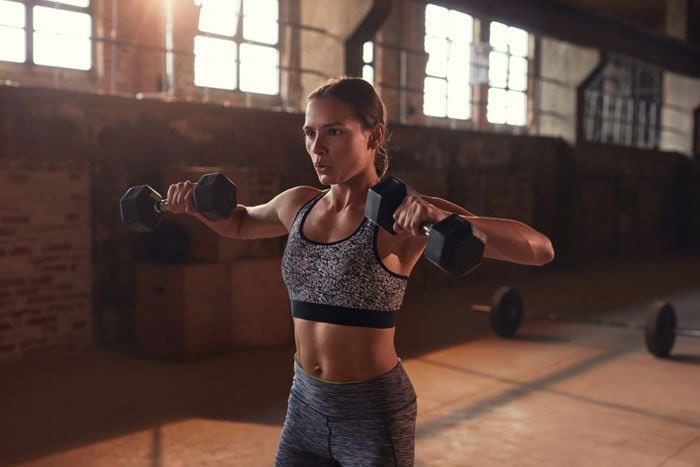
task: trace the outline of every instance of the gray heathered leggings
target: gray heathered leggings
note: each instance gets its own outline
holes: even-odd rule
[[[288,408],[275,463],[276,467],[299,466],[412,466],[414,461],[414,442],[417,405],[414,389],[400,362],[389,372],[371,380],[345,383],[332,383],[315,378],[304,370],[295,358],[293,383],[288,400]]]

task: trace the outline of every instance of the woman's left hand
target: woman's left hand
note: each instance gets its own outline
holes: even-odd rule
[[[425,200],[420,195],[408,194],[393,215],[394,221],[393,230],[399,233],[405,230],[414,236],[422,236],[421,225],[426,224],[435,224],[453,214],[436,207]]]

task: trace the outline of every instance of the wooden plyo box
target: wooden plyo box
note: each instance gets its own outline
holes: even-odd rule
[[[234,348],[249,348],[291,344],[293,340],[293,325],[288,294],[281,275],[281,258],[256,258],[254,259],[241,259],[230,263],[230,282],[231,317],[230,326],[231,342]]]
[[[135,277],[136,283],[135,332],[137,341],[144,355],[148,357],[165,359],[188,360],[223,352],[230,349],[229,321],[230,317],[229,265],[225,263],[206,264],[164,265],[143,263],[137,265]]]

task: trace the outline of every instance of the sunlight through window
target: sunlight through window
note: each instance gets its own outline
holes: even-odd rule
[[[277,0],[194,0],[200,7],[199,35],[195,39],[195,82],[197,86],[223,89],[274,95],[279,93],[279,51],[276,46],[279,41],[279,5]]]
[[[488,72],[489,84],[487,111],[487,118],[490,123],[516,125],[521,126],[526,124],[527,116],[528,46],[528,35],[526,31],[497,22],[490,22],[490,41],[491,51],[489,55],[489,68]]]
[[[25,21],[26,22],[25,6],[21,3],[10,1],[0,0],[0,60],[20,63],[26,61]]]
[[[89,70],[92,65],[92,49],[91,44],[92,20],[89,14],[75,12],[40,6],[33,7],[34,27],[33,39],[34,43],[34,63],[41,65],[63,67],[84,70]]]
[[[370,84],[374,84],[374,44],[372,41],[368,41],[363,44],[363,57],[362,78],[369,82]]]
[[[470,61],[470,47],[473,37],[473,18],[467,14],[428,3],[425,12],[425,29],[424,48],[428,55],[424,85],[424,105],[423,111],[425,115],[458,119],[469,119],[471,94],[469,77]]]

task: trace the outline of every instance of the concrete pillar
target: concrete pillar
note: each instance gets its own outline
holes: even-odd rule
[[[577,91],[579,86],[599,63],[600,59],[599,50],[581,47],[565,42],[542,36],[541,42],[540,65],[540,78],[538,94],[540,101],[536,108],[538,114],[535,119],[539,124],[536,133],[546,136],[560,137],[571,144],[576,144],[577,112]]]

